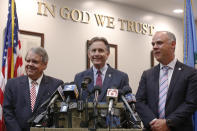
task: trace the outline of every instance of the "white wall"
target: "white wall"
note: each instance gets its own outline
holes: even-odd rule
[[[87,11],[91,14],[92,21],[88,24],[78,23],[80,22],[74,22],[71,20],[63,20],[59,14],[59,10],[56,10],[56,16],[54,19],[50,14],[48,17],[44,16],[37,15],[37,8],[38,8],[36,0],[16,0],[18,17],[20,29],[25,30],[44,33],[45,37],[45,48],[48,52],[49,56],[49,61],[47,70],[44,72],[47,74],[61,79],[66,82],[73,81],[74,77],[76,73],[86,69],[86,40],[90,39],[95,36],[103,36],[107,38],[109,42],[118,45],[118,69],[128,73],[130,80],[130,84],[133,89],[133,92],[136,92],[138,85],[142,72],[150,67],[150,52],[152,48],[150,42],[151,44],[151,36],[138,34],[126,31],[122,31],[117,28],[113,29],[98,27],[93,14],[96,13],[114,17],[116,19],[120,18],[130,20],[136,21],[149,24],[155,26],[155,30],[167,30],[171,31],[176,34],[177,40],[176,55],[181,62],[183,58],[183,36],[182,21],[178,19],[158,14],[151,12],[145,11],[124,5],[120,5],[104,1],[96,1],[74,0],[48,0],[44,1],[56,5],[56,9],[65,6],[71,9],[76,9],[80,10]],[[7,17],[7,1],[1,0],[0,3],[1,12],[0,13],[0,42],[3,43],[3,29],[6,25]],[[2,58],[2,53],[0,53],[0,58]],[[2,52],[2,43],[0,49]],[[0,62],[1,65],[1,59]]]

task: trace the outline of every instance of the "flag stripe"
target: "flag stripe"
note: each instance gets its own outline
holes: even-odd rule
[[[0,131],[5,131],[5,126],[4,122],[2,109],[3,99],[4,96],[3,95],[5,89],[5,85],[8,79],[19,76],[23,75],[22,64],[22,58],[20,54],[20,52],[21,46],[19,41],[18,40],[18,21],[16,11],[16,6],[14,0],[9,0],[8,12],[8,16],[7,25],[5,31],[4,42],[2,62],[2,69],[0,81]]]

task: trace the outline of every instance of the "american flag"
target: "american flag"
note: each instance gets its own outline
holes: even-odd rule
[[[13,0],[9,0],[8,14],[8,18],[7,25],[5,30],[4,43],[3,51],[2,64],[2,70],[0,78],[0,131],[4,131],[5,130],[5,126],[3,116],[3,107],[2,109],[3,100],[4,96],[3,95],[5,89],[5,85],[8,79],[19,76],[23,75],[22,64],[22,57],[20,53],[21,45],[19,40],[18,39],[18,20],[16,12],[16,8],[15,1]]]

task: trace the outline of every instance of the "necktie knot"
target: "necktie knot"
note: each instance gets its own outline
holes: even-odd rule
[[[36,86],[37,84],[37,82],[35,81],[33,81],[31,82],[32,86]]]
[[[169,66],[163,66],[162,69],[164,71],[168,71],[169,70]]]
[[[99,75],[101,75],[102,74],[100,70],[98,70],[97,73]]]

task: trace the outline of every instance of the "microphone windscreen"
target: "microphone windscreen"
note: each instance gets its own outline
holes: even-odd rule
[[[132,93],[128,93],[125,95],[125,99],[126,99],[128,103],[134,102],[135,104],[136,100],[135,95],[132,94]]]
[[[95,91],[98,91],[100,95],[101,89],[101,87],[97,85],[95,86],[94,87],[92,93],[95,93]]]
[[[86,76],[85,78],[84,76],[84,80],[86,84],[90,84],[92,81],[91,77],[90,76]]]
[[[131,90],[130,86],[127,85],[123,87],[122,91],[123,95],[127,94],[128,93],[132,93],[132,88]]]
[[[63,90],[65,96],[70,96],[72,100],[73,99],[78,99],[79,94],[76,84],[72,83],[68,83],[70,84],[65,84]]]

